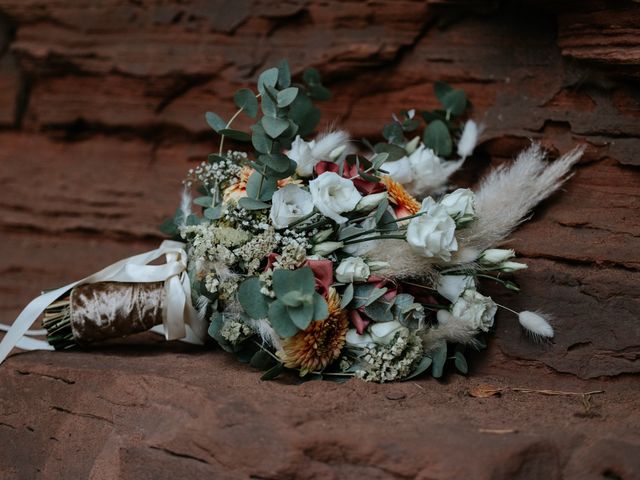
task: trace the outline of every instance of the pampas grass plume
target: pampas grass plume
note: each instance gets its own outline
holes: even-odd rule
[[[543,315],[529,311],[523,311],[518,314],[518,319],[521,326],[530,334],[535,338],[542,339],[549,339],[554,336],[554,332],[553,328],[548,321]]]

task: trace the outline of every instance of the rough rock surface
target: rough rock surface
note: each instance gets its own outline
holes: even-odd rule
[[[160,239],[156,225],[175,208],[184,171],[203,159],[216,143],[201,114],[208,108],[229,116],[233,91],[252,82],[258,70],[288,56],[296,73],[311,65],[320,69],[336,96],[323,106],[326,123],[340,123],[359,137],[375,137],[394,110],[435,106],[431,85],[437,78],[467,90],[474,105],[473,116],[487,125],[478,154],[457,179],[462,185],[475,182],[490,166],[508,160],[532,138],[541,140],[553,156],[583,142],[588,152],[564,190],[536,210],[533,220],[516,232],[512,244],[531,266],[519,276],[525,295],[495,294],[498,301],[517,308],[540,308],[555,314],[556,342],[543,346],[530,345],[509,315],[501,315],[488,354],[474,359],[473,375],[466,379],[451,373],[443,384],[429,379],[394,385],[261,383],[256,373],[220,352],[161,344],[145,336],[89,352],[24,354],[11,358],[0,370],[0,478],[189,478],[204,474],[218,478],[488,478],[637,478],[640,474],[640,404],[637,397],[640,362],[640,295],[637,288],[640,268],[640,30],[640,4],[631,1],[533,2],[380,0],[376,2],[297,0],[277,2],[195,0],[161,2],[2,0],[0,16],[0,321],[9,322],[39,289],[65,284],[116,260],[153,247]],[[507,391],[501,397],[473,398],[465,393],[479,384],[570,391],[605,390],[590,397],[556,396]]]

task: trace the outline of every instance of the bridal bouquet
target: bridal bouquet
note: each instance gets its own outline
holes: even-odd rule
[[[438,82],[433,89],[443,108],[433,111],[404,110],[382,129],[383,143],[354,142],[345,131],[331,130],[309,139],[321,117],[313,102],[331,96],[315,69],[305,71],[301,82],[293,84],[287,63],[260,73],[256,91],[241,88],[233,97],[238,110],[229,120],[209,111],[205,120],[220,137],[219,150],[187,174],[182,201],[174,217],[163,224],[163,231],[174,238],[155,251],[127,259],[84,280],[50,293],[44,302],[48,346],[64,348],[153,328],[162,330],[168,339],[183,338],[197,342],[207,335],[237,358],[265,371],[263,379],[273,379],[286,370],[295,370],[301,377],[338,379],[353,376],[369,381],[380,382],[408,379],[427,371],[439,378],[448,360],[462,373],[467,373],[466,348],[483,348],[483,337],[492,330],[498,307],[515,316],[524,330],[539,340],[553,337],[553,329],[543,314],[527,311],[515,312],[479,292],[481,281],[495,281],[509,289],[520,290],[508,274],[528,267],[515,259],[515,251],[498,247],[535,205],[559,187],[583,152],[578,148],[549,165],[537,144],[520,154],[513,164],[497,168],[474,190],[449,186],[448,180],[474,151],[480,129],[473,120],[462,121],[469,103],[464,92]],[[26,346],[24,321],[12,344]],[[247,147],[229,152],[223,147],[227,138]],[[233,129],[240,114],[253,123],[249,128]],[[151,261],[165,255],[167,264],[151,265]]]

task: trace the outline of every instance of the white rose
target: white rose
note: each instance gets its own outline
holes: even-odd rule
[[[480,133],[480,129],[476,123],[472,120],[468,120],[465,124],[461,137],[458,143],[457,152],[460,157],[464,159],[472,154],[475,147],[477,143],[478,137]]]
[[[277,228],[285,228],[295,221],[309,214],[313,211],[313,201],[310,193],[303,189],[293,184],[289,184],[278,190],[273,195],[270,216],[273,225]]]
[[[486,249],[482,254],[479,259],[479,263],[487,265],[496,264],[504,262],[514,257],[516,252],[512,249]]]
[[[469,219],[475,217],[475,194],[469,189],[461,189],[463,188],[455,190],[455,191],[444,196],[440,201],[440,205],[444,206],[449,215],[455,219]]]
[[[347,222],[347,218],[340,215],[341,213],[353,211],[362,197],[351,180],[341,177],[337,173],[331,172],[325,172],[317,178],[309,182],[309,188],[313,199],[313,203],[320,212],[331,219],[340,224]]]
[[[497,310],[497,306],[490,297],[486,297],[474,290],[470,289],[465,291],[461,297],[454,303],[451,312],[452,316],[464,322],[474,329],[479,329],[486,332],[493,326],[495,314]]]
[[[474,277],[462,275],[439,275],[436,287],[439,294],[448,299],[449,301],[454,302],[459,298],[466,289],[475,289],[475,282]]]
[[[292,143],[290,151],[286,155],[297,163],[296,173],[301,177],[308,177],[312,176],[314,167],[321,161],[326,160],[334,160],[345,152],[349,138],[348,133],[341,131],[335,131],[326,133],[308,142],[304,141],[298,134]]]
[[[407,241],[413,248],[416,251],[428,258],[439,258],[445,261],[451,260],[451,251],[457,251],[458,247],[457,241],[455,237],[455,231],[456,225],[443,206],[436,204],[430,196],[423,200],[421,212],[427,212],[410,220],[407,232]]]
[[[337,281],[345,283],[358,282],[366,281],[370,275],[370,269],[366,262],[361,257],[349,257],[341,261],[341,262],[335,271],[335,277]]]

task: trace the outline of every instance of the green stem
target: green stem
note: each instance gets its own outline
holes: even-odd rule
[[[389,235],[385,236],[379,236],[375,237],[361,238],[354,240],[350,242],[345,242],[344,245],[351,245],[357,243],[373,240],[392,239],[401,239],[406,240],[406,236],[394,235]]]
[[[230,127],[233,122],[243,110],[241,107],[230,119],[225,128],[226,130]],[[221,135],[221,137],[219,149],[219,156],[222,156],[225,137],[225,135]]]
[[[308,220],[318,213],[315,210],[310,213],[291,223],[287,228],[291,228],[295,226]]]
[[[329,223],[330,221],[329,219],[323,218],[323,219],[309,225],[303,226],[297,230],[304,231],[306,231],[311,230],[315,228],[317,228]]]
[[[383,226],[392,224],[418,217],[423,215],[427,212],[419,212],[419,213],[412,215],[399,218],[396,219],[392,221],[381,224]]]

